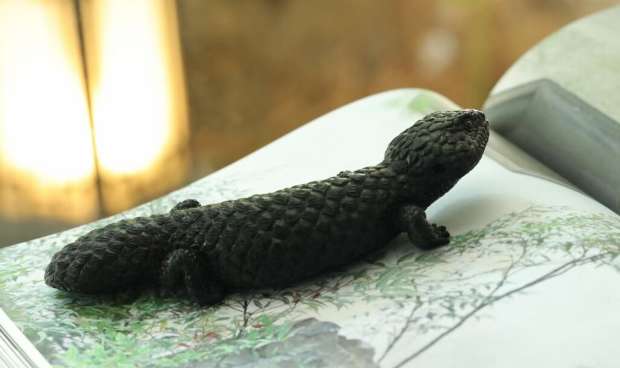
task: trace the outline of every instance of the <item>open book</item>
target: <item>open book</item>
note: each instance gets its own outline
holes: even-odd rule
[[[148,294],[135,298],[107,298],[76,296],[47,287],[43,281],[44,270],[53,253],[89,230],[120,219],[166,212],[182,199],[195,198],[206,204],[275,190],[381,162],[387,143],[416,120],[433,111],[459,108],[437,93],[415,89],[394,90],[365,98],[329,113],[227,167],[176,192],[122,214],[58,234],[0,249],[0,363],[12,367],[44,367],[50,365],[77,367],[113,366],[166,367],[454,367],[523,367],[617,367],[617,342],[620,335],[620,222],[617,193],[609,190],[619,174],[595,175],[619,156],[607,139],[571,152],[572,139],[595,137],[620,135],[619,117],[569,90],[559,79],[520,85],[513,77],[519,63],[497,86],[485,106],[493,131],[484,157],[472,172],[427,211],[431,221],[446,225],[453,236],[450,245],[426,252],[415,249],[404,235],[363,261],[284,290],[268,290],[232,295],[217,307],[203,308],[184,300],[164,299]],[[596,118],[564,132],[560,117],[567,105],[570,116],[597,112]],[[589,166],[574,166],[572,155],[600,156],[615,155]],[[620,31],[619,8],[590,18],[605,21]],[[565,139],[564,163],[555,150],[554,134]],[[548,99],[524,98],[539,93],[535,84],[542,85]],[[551,124],[556,131],[541,128]]]

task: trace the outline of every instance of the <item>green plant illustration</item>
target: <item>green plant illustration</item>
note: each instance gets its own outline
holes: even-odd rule
[[[377,359],[381,363],[409,330],[434,331],[434,337],[412,351],[408,357],[389,367],[402,367],[438,343],[491,305],[514,297],[543,282],[560,276],[577,267],[585,265],[608,266],[620,271],[620,264],[613,263],[620,254],[620,221],[614,217],[597,214],[584,214],[561,208],[533,207],[523,211],[510,214],[495,221],[479,231],[473,231],[455,238],[451,246],[428,255],[411,253],[398,259],[395,263],[408,268],[407,262],[419,262],[421,258],[431,257],[433,266],[453,260],[461,259],[460,263],[466,262],[466,266],[459,269],[452,268],[442,277],[434,277],[432,272],[421,272],[409,281],[416,291],[413,302],[409,304],[409,312],[393,335],[386,349]],[[527,272],[527,277],[517,277]]]
[[[0,250],[0,306],[53,364],[60,366],[229,367],[253,361],[255,366],[276,366],[285,361],[308,367],[328,366],[336,360],[366,367],[404,367],[440,343],[456,330],[481,318],[492,318],[492,305],[527,296],[528,291],[540,284],[583,266],[609,267],[620,272],[620,218],[596,213],[585,213],[562,207],[536,206],[502,216],[484,227],[454,236],[449,246],[428,252],[416,251],[403,236],[381,251],[346,269],[331,273],[284,290],[262,290],[231,295],[221,306],[200,308],[184,300],[163,299],[151,294],[118,296],[114,298],[79,297],[53,290],[42,283],[43,270],[52,253],[62,245],[59,239],[46,239]],[[402,343],[409,355],[394,354]],[[339,346],[331,350],[315,347],[321,342],[328,346]],[[349,332],[346,338],[340,335],[339,328],[360,333]],[[365,341],[367,336],[373,336],[374,342]],[[341,312],[348,317],[336,318]],[[411,335],[425,338],[412,340]]]

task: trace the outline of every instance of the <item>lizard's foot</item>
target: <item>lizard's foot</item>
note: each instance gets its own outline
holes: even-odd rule
[[[445,226],[435,224],[431,224],[432,230],[432,239],[428,239],[426,246],[421,246],[421,248],[426,249],[432,249],[448,244],[450,240],[450,235]]]
[[[180,202],[173,207],[170,211],[170,212],[192,208],[199,207],[201,206],[200,202],[194,199],[188,199]]]
[[[399,210],[398,217],[398,224],[401,230],[407,233],[412,243],[419,248],[426,250],[430,250],[449,243],[450,239],[450,235],[445,227],[427,222],[425,212],[420,208],[414,205],[406,205]]]
[[[224,297],[224,292],[222,288],[212,276],[207,267],[203,259],[197,252],[185,249],[177,249],[170,253],[164,261],[162,269],[161,282],[162,293],[166,295],[186,295],[201,305],[205,306],[219,303]]]

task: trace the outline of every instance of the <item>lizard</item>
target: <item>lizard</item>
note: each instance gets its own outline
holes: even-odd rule
[[[202,206],[197,200],[190,199],[180,202],[167,213],[121,220],[90,231],[54,254],[45,272],[45,282],[50,286],[64,291],[87,294],[113,294],[136,288],[152,287],[164,293],[187,297],[204,306],[219,304],[230,292],[250,289],[283,288],[330,270],[345,266],[380,249],[401,233],[406,233],[412,244],[422,249],[432,249],[449,243],[450,235],[446,228],[427,221],[425,210],[449,190],[478,163],[482,156],[489,137],[489,124],[481,110],[464,110],[433,112],[420,119],[390,142],[381,163],[354,171],[344,171],[327,179],[294,186],[269,193]]]

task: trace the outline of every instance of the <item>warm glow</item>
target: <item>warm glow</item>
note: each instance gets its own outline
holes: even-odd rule
[[[83,221],[104,214],[117,212],[164,193],[184,181],[188,164],[185,147],[187,135],[186,104],[175,0],[0,0],[0,216],[17,219],[29,217],[51,217],[72,221]]]
[[[87,101],[84,86],[83,72],[73,10],[70,2],[54,2],[34,0],[0,0],[0,138],[1,166],[12,167],[17,171],[12,175],[26,175],[35,181],[50,184],[65,184],[90,178],[94,173],[94,168]]]
[[[167,23],[170,16],[167,12],[170,1],[138,0],[89,0],[84,2],[83,18],[86,40],[94,124],[98,157],[102,171],[121,175],[148,170],[161,158],[170,142],[175,140],[179,125],[184,125],[186,121],[179,121],[179,106],[184,104],[176,90],[175,79],[181,70],[174,62],[171,42],[176,41],[174,31]]]

